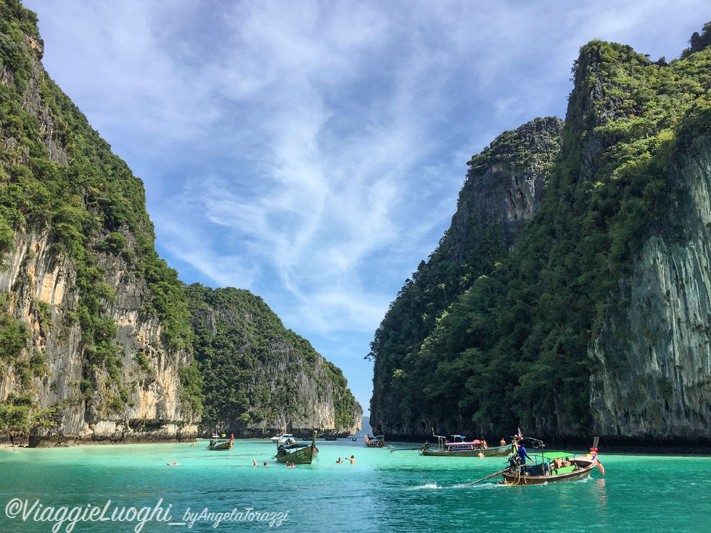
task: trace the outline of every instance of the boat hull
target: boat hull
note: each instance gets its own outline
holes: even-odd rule
[[[426,456],[459,457],[480,457],[482,454],[484,457],[507,456],[514,451],[513,444],[499,447],[480,449],[472,449],[454,450],[434,448],[425,448],[421,451],[421,455]]]
[[[505,471],[502,475],[504,479],[501,483],[505,485],[539,485],[548,483],[577,481],[589,476],[595,464],[584,461],[573,461],[579,468],[573,471],[560,474],[554,474],[547,476],[527,476],[521,473],[518,469]]]
[[[214,451],[218,451],[231,450],[233,446],[233,444],[231,440],[229,441],[219,442],[212,444],[208,445],[207,449],[210,450]]]
[[[315,444],[316,440],[316,433],[314,430],[311,445],[303,444],[294,444],[278,446],[275,458],[278,462],[283,463],[289,462],[296,464],[310,464],[316,458],[319,451]]]
[[[306,446],[293,451],[285,450],[281,450],[279,454],[276,457],[277,461],[281,463],[286,463],[287,461],[296,464],[311,464],[318,454],[318,448],[310,446]]]

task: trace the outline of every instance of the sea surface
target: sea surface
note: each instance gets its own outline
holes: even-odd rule
[[[466,484],[503,469],[505,458],[477,458],[422,457],[406,443],[389,443],[385,449],[365,448],[362,440],[340,439],[334,442],[318,441],[319,457],[316,463],[288,468],[274,460],[275,444],[268,440],[237,440],[232,451],[207,451],[205,439],[190,443],[83,446],[69,448],[0,450],[0,533],[25,532],[117,532],[178,533],[192,531],[409,532],[610,532],[711,532],[711,457],[606,455],[602,442],[600,460],[605,469],[605,476],[596,468],[588,480],[523,487],[508,487],[495,483],[501,476],[470,486]],[[336,460],[354,455],[355,463],[336,464]]]

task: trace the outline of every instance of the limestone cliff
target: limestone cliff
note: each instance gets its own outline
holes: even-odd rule
[[[37,31],[35,15],[13,0],[0,2],[3,19],[0,28],[0,218],[0,346],[0,438],[36,444],[106,440],[123,441],[195,437],[197,417],[190,397],[189,382],[191,358],[186,303],[176,274],[157,257],[153,244],[153,227],[146,213],[143,187],[45,73],[41,63],[43,44]]]
[[[437,270],[419,268],[416,279],[402,290],[375,335],[371,355],[375,358],[374,393],[370,415],[375,430],[394,434],[469,433],[491,438],[509,433],[517,427],[546,439],[583,439],[594,433],[610,441],[705,441],[711,437],[711,229],[711,22],[678,59],[653,61],[622,44],[593,41],[582,47],[573,69],[574,85],[560,138],[560,153],[544,171],[545,195],[524,226],[508,240],[504,224],[480,223],[470,238],[453,224],[439,246],[458,235],[448,248],[461,251],[440,263]],[[454,220],[475,220],[490,205],[501,205],[501,189],[481,187],[470,202],[461,201]],[[430,315],[432,295],[459,287],[434,321]],[[470,275],[460,269],[463,257],[485,257],[491,267]],[[504,242],[509,252],[491,256]],[[515,198],[508,197],[505,212],[510,213]]]
[[[342,435],[353,434],[361,428],[362,408],[354,399],[340,370],[317,353],[307,341],[284,327],[279,319],[260,298],[246,291],[230,288],[213,290],[194,283],[187,288],[195,335],[195,355],[204,380],[205,406],[203,425],[207,431],[219,426],[222,432],[243,436],[271,436],[278,431],[309,436],[314,428],[321,433]]]
[[[667,176],[668,190],[673,200],[665,203],[662,213],[664,224],[645,240],[640,253],[636,256],[631,276],[623,281],[601,329],[590,347],[590,355],[596,363],[591,378],[591,403],[594,413],[594,432],[618,439],[701,440],[711,437],[711,197],[711,134],[695,135],[694,143],[677,154]]]

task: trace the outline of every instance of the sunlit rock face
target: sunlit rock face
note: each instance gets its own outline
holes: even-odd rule
[[[196,435],[196,424],[181,408],[179,368],[190,360],[190,354],[184,351],[171,351],[161,339],[162,327],[156,316],[142,316],[140,309],[151,297],[144,283],[132,276],[124,260],[119,256],[103,255],[98,262],[106,272],[105,281],[115,292],[115,299],[103,303],[103,316],[112,318],[117,326],[116,342],[121,348],[120,376],[109,384],[105,373],[98,369],[87,371],[80,325],[67,318],[77,307],[76,272],[71,261],[54,254],[46,236],[17,234],[13,251],[6,256],[3,270],[0,274],[0,290],[9,292],[9,313],[29,326],[31,341],[26,354],[39,353],[45,356],[48,367],[45,375],[33,378],[30,388],[41,409],[58,409],[56,423],[40,432],[45,441],[100,440],[107,439],[123,441],[131,440],[187,438]],[[0,400],[7,400],[19,387],[19,376],[12,366],[6,366],[0,381]],[[141,366],[135,357],[139,353],[146,355],[146,363]],[[111,402],[124,391],[120,407]]]

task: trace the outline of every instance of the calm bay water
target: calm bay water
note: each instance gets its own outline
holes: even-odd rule
[[[88,511],[108,507],[104,517],[118,516],[122,509],[132,521],[77,522],[72,532],[135,531],[139,524],[140,508],[160,506],[152,521],[146,521],[140,531],[151,533],[199,531],[270,531],[351,532],[367,530],[386,532],[469,531],[488,532],[521,531],[711,532],[711,457],[605,455],[599,455],[606,472],[605,477],[596,469],[588,480],[531,487],[505,487],[488,480],[468,488],[466,484],[504,468],[504,458],[460,458],[420,457],[416,451],[389,452],[394,448],[366,449],[361,441],[318,442],[319,462],[290,469],[272,459],[276,446],[269,440],[236,441],[232,452],[212,452],[205,449],[206,441],[200,440],[194,448],[188,444],[113,445],[65,448],[0,450],[0,532],[50,532],[57,522],[39,520],[42,511],[58,513],[61,506],[79,506]],[[34,514],[22,522],[22,515],[10,519],[19,500],[29,507],[38,499]],[[214,528],[214,514],[234,512],[233,517],[253,521],[224,521]],[[356,464],[336,464],[336,459],[355,455]],[[54,531],[72,531],[68,520]],[[256,521],[257,515],[274,519],[271,529],[268,521]],[[204,517],[191,523],[191,512],[195,518],[206,509]],[[277,527],[279,515],[287,518]]]

